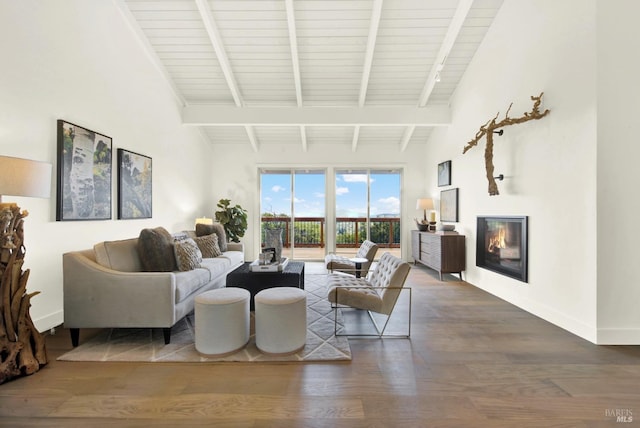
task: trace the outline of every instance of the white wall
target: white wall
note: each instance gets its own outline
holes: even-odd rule
[[[456,228],[467,236],[467,265],[466,278],[469,282],[572,332],[591,341],[596,341],[597,248],[596,159],[597,146],[596,125],[596,64],[595,1],[573,0],[506,0],[452,100],[453,123],[451,127],[432,133],[429,150],[438,157],[428,165],[434,171],[428,174],[430,192],[436,197],[440,191],[435,180],[437,162],[452,159],[452,186],[460,189],[460,222]],[[524,283],[475,266],[476,219],[478,215],[529,215],[529,282]],[[543,119],[505,128],[503,137],[496,136],[494,154],[495,174],[505,174],[505,180],[499,183],[500,196],[488,196],[484,162],[484,142],[463,155],[461,150],[475,135],[480,127],[499,112],[502,118],[512,101],[511,117],[519,116],[533,107],[530,97],[544,91],[543,108],[549,108],[552,113]]]
[[[212,150],[196,130],[181,126],[180,111],[173,95],[144,54],[112,2],[101,0],[71,0],[53,2],[0,0],[0,51],[3,55],[0,76],[0,154],[46,161],[56,165],[56,119],[63,119],[112,137],[114,161],[117,148],[124,148],[153,158],[153,218],[142,220],[116,220],[116,171],[114,162],[113,177],[113,220],[55,222],[55,171],[52,180],[51,200],[5,197],[4,201],[15,201],[30,213],[25,223],[26,267],[32,269],[27,291],[42,291],[32,301],[31,315],[41,331],[62,323],[62,254],[67,251],[92,247],[95,242],[137,236],[142,228],[162,226],[173,232],[192,227],[194,218],[213,209],[216,203],[208,198],[210,175],[208,159]]]
[[[616,1],[614,8],[610,2],[599,0],[597,24],[598,80],[598,236],[598,343],[613,344],[617,343],[640,344],[640,311],[637,306],[640,301],[640,289],[637,278],[639,233],[637,214],[640,210],[640,199],[637,194],[640,181],[640,170],[637,164],[640,157],[638,109],[637,104],[640,97],[640,87],[637,83],[640,72],[640,61],[637,54],[640,49],[640,39],[637,28],[637,18],[640,14],[640,3],[632,0]]]
[[[259,167],[317,167],[328,168],[328,182],[331,178],[332,168],[353,167],[397,167],[403,169],[402,197],[402,226],[403,258],[410,258],[410,230],[415,228],[414,218],[423,214],[415,209],[416,198],[424,197],[426,191],[424,175],[425,166],[432,161],[423,144],[410,144],[404,152],[400,152],[398,144],[382,145],[360,145],[356,152],[352,152],[350,144],[338,145],[327,144],[323,145],[310,144],[307,152],[302,151],[302,145],[270,144],[262,146],[258,152],[254,152],[248,144],[242,146],[216,143],[214,147],[216,153],[212,162],[216,177],[223,177],[223,180],[215,180],[212,190],[211,198],[217,200],[222,197],[230,197],[233,203],[238,203],[249,211],[249,227],[243,240],[248,261],[256,257],[260,244]]]

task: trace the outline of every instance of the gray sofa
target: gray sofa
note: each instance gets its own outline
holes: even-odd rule
[[[244,251],[241,243],[227,243],[228,248],[219,257],[202,259],[201,267],[188,271],[156,272],[143,271],[137,248],[138,238],[100,242],[90,249],[65,253],[63,257],[64,326],[70,329],[73,347],[79,345],[79,328],[163,328],[165,343],[170,343],[171,327],[194,309],[195,297],[205,291],[226,286],[226,275],[244,262]]]

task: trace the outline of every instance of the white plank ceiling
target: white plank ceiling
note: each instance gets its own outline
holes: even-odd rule
[[[214,144],[247,144],[257,151],[274,143],[298,145],[306,151],[310,145],[342,144],[350,146],[355,151],[379,145],[395,145],[401,151],[411,144],[425,144],[433,127],[446,125],[450,122],[449,100],[504,0],[114,0],[158,70],[166,79],[181,106],[185,125],[202,127],[204,135]]]

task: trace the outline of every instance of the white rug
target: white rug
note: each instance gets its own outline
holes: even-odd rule
[[[171,343],[165,346],[161,329],[106,329],[76,348],[57,358],[61,361],[128,361],[151,362],[217,362],[221,361],[238,362],[309,361],[340,361],[351,360],[351,351],[347,337],[335,337],[334,330],[333,312],[326,297],[326,275],[307,275],[305,277],[305,289],[307,293],[307,339],[305,347],[298,353],[285,356],[271,356],[262,354],[256,347],[252,328],[250,342],[245,348],[234,354],[222,358],[204,357],[197,352],[194,344],[195,330],[193,314],[187,316],[172,328]],[[341,325],[341,316],[338,310],[339,327]]]

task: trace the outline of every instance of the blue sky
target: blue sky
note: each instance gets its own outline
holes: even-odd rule
[[[336,213],[338,217],[362,217],[366,215],[366,200],[367,178],[366,174],[350,173],[352,174],[336,174]],[[295,211],[297,217],[316,217],[325,215],[325,179],[324,174],[319,173],[295,174]],[[378,174],[372,173],[370,177],[371,181],[371,217],[386,214],[398,215],[400,211],[400,174]],[[262,174],[262,212],[269,211],[290,214],[291,196],[290,174]]]

